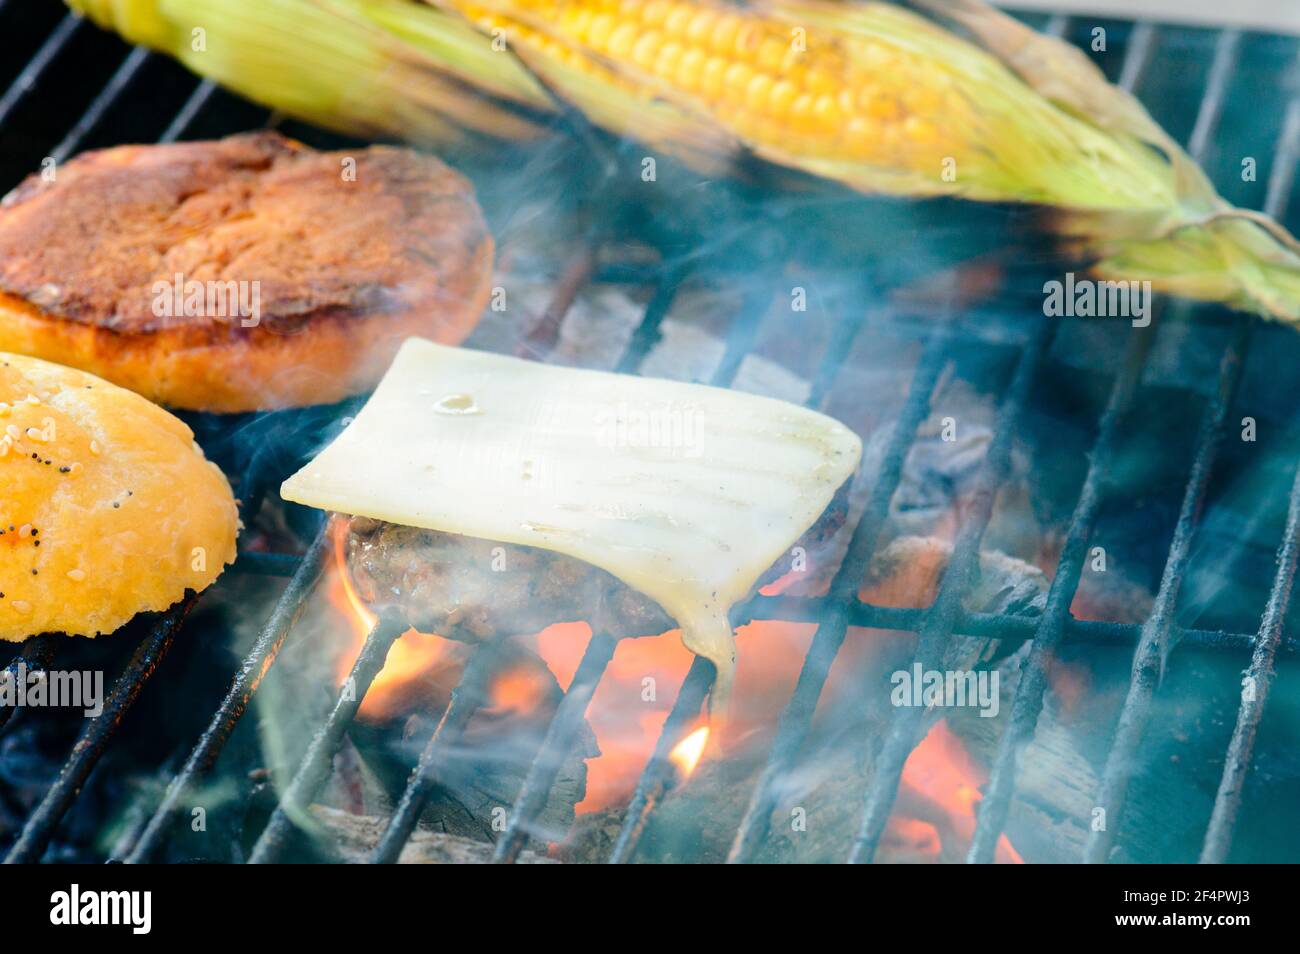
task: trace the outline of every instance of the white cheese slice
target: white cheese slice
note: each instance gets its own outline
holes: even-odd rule
[[[829,417],[783,402],[720,388],[553,366],[410,338],[367,405],[335,441],[282,487],[283,498],[309,506],[404,525],[556,551],[599,567],[655,601],[681,625],[685,645],[718,666],[715,705],[727,695],[734,669],[734,642],[727,613],[818,518],[858,465],[862,443],[852,431]]]

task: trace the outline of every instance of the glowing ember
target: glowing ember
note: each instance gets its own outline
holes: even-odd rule
[[[884,842],[892,849],[902,852],[908,857],[915,856],[937,859],[942,851],[941,837],[937,828],[933,824],[912,818],[896,818],[890,821]]]
[[[683,779],[689,778],[693,773],[703,754],[708,741],[710,730],[706,724],[695,730],[679,742],[673,749],[669,755],[669,760],[675,764],[682,774]]]
[[[545,671],[538,668],[521,665],[508,670],[494,678],[491,683],[489,709],[496,714],[526,715],[540,709],[546,702],[553,685]]]
[[[909,758],[903,770],[897,810],[887,832],[891,842],[908,846],[918,853],[937,861],[942,853],[948,860],[956,860],[964,854],[974,833],[977,804],[982,797],[979,788],[986,780],[956,735],[942,721],[937,723]],[[1024,863],[1006,837],[1001,836],[994,856],[999,863]],[[932,828],[938,837],[932,839],[920,825]]]

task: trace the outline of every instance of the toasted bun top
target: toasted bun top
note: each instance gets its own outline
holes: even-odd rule
[[[317,319],[372,318],[417,310],[430,315],[428,334],[441,340],[461,340],[469,328],[439,334],[437,315],[460,304],[466,271],[487,284],[476,265],[479,250],[492,244],[469,181],[433,157],[405,149],[380,146],[346,152],[318,152],[273,132],[258,132],[215,141],[120,147],[85,153],[61,165],[52,178],[34,174],[4,198],[0,213],[0,292],[68,321],[126,335],[182,328],[195,330],[195,345],[248,338],[250,329],[220,306],[250,303],[256,286],[258,329],[293,334]],[[198,310],[189,306],[193,287],[221,296]]]
[[[0,352],[0,571],[0,640],[16,641],[45,631],[90,636],[114,631],[138,613],[166,609],[190,590],[202,591],[234,560],[239,517],[230,486],[218,468],[206,460],[187,425],[143,398],[90,375],[38,360]]]

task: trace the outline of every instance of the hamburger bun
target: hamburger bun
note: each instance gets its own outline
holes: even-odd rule
[[[206,460],[187,425],[144,398],[85,373],[22,356],[0,353],[0,570],[0,640],[17,641],[45,632],[91,636],[114,631],[140,612],[163,610],[180,600],[187,590],[201,591],[211,584],[234,558],[239,519],[230,486],[217,467]]]
[[[377,147],[344,153],[319,152],[271,132],[260,132],[209,142],[122,147],[86,153],[58,168],[52,179],[32,175],[0,204],[0,348],[86,370],[165,405],[192,410],[239,412],[334,402],[369,389],[379,380],[403,339],[416,335],[455,345],[471,332],[490,295],[494,246],[467,180],[434,158],[406,149]]]

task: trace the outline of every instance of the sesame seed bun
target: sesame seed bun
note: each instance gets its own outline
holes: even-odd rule
[[[219,468],[207,461],[186,424],[143,398],[91,375],[35,359],[0,352],[0,571],[0,640],[17,641],[45,632],[91,636],[113,632],[138,613],[163,610],[180,600],[187,590],[205,590],[234,558],[239,519],[230,486]]]
[[[386,146],[340,152],[319,152],[270,131],[214,141],[119,147],[85,153],[60,166],[54,176],[32,175],[0,203],[0,348],[89,371],[168,407],[228,413],[330,403],[374,387],[404,340],[415,335],[454,345],[471,333],[490,296],[494,245],[468,180],[431,156]]]

